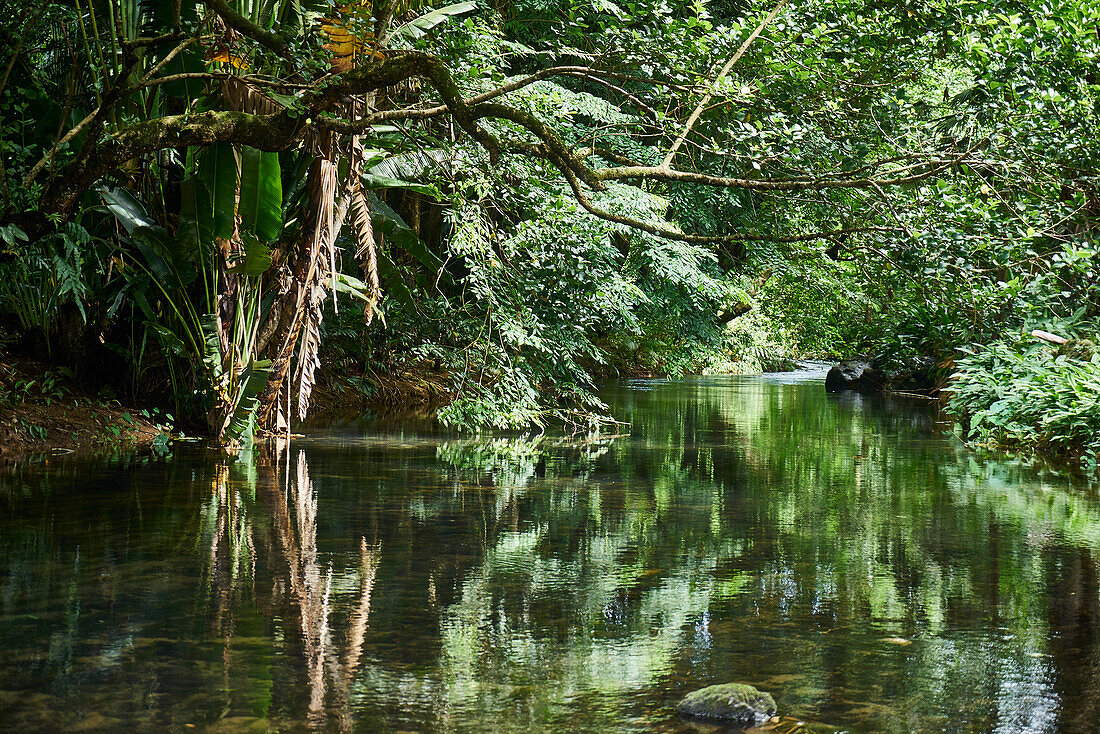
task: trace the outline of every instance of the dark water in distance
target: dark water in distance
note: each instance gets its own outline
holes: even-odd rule
[[[781,713],[861,732],[1092,732],[1100,730],[1099,504],[1092,490],[1048,471],[978,457],[938,433],[926,405],[825,395],[821,382],[793,375],[620,384],[603,392],[616,415],[633,425],[618,439],[453,437],[393,422],[338,425],[239,463],[184,447],[168,459],[50,460],[6,469],[0,477],[0,730],[9,731],[716,732],[726,729],[678,720],[674,705],[685,692],[716,682],[745,681],[775,694]]]

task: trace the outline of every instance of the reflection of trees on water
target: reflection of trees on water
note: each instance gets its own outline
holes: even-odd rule
[[[82,480],[79,498],[63,468],[36,471],[0,490],[0,611],[11,633],[0,639],[0,659],[18,659],[19,670],[0,670],[0,715],[6,690],[29,687],[50,692],[52,708],[115,712],[118,724],[244,726],[248,721],[337,730],[651,730],[677,728],[668,704],[689,687],[737,678],[776,692],[784,711],[886,731],[1087,730],[1100,714],[1099,510],[1094,499],[1019,466],[982,462],[919,429],[929,416],[905,408],[836,401],[816,391],[703,382],[611,398],[633,422],[633,435],[616,440],[572,441],[550,437],[447,439],[407,436],[305,442],[228,465],[202,454],[146,467],[114,467],[101,480]]]
[[[1095,549],[1100,515],[1087,499],[1023,476],[976,481],[983,470],[930,434],[899,444],[897,437],[927,420],[904,409],[870,409],[854,400],[836,405],[823,396],[750,389],[732,402],[701,387],[692,396],[653,395],[654,404],[639,406],[633,438],[587,446],[539,438],[452,440],[398,448],[378,444],[369,455],[311,446],[310,460],[347,476],[378,477],[357,488],[392,553],[382,578],[405,587],[404,598],[381,602],[388,626],[399,613],[415,619],[439,672],[426,677],[394,663],[416,652],[377,650],[362,678],[373,699],[389,701],[414,721],[425,715],[445,730],[451,717],[509,714],[502,731],[571,716],[571,701],[580,697],[603,714],[586,713],[590,730],[619,720],[613,703],[635,691],[666,687],[684,676],[704,683],[726,678],[730,664],[753,671],[754,680],[785,694],[788,707],[886,729],[951,714],[973,723],[1050,730],[1060,708],[1078,719],[1092,709],[1084,701],[1064,701],[1058,691],[1083,684],[1057,676],[1076,667],[1050,647],[1060,595],[1043,596],[1054,579],[1050,565],[1035,560],[1060,543]],[[881,638],[912,640],[897,656]],[[1081,596],[1097,591],[1082,578]],[[326,489],[340,493],[337,480],[325,480]],[[986,633],[991,618],[1001,638]]]
[[[359,665],[371,607],[371,599],[378,562],[378,550],[361,537],[357,569],[358,581],[354,598],[345,599],[340,606],[347,609],[345,631],[338,645],[333,595],[334,565],[322,563],[317,542],[318,500],[304,452],[298,451],[294,458],[282,440],[277,442],[251,465],[244,466],[244,481],[231,488],[228,465],[216,466],[213,494],[204,514],[213,519],[210,535],[210,594],[216,610],[214,624],[224,637],[227,680],[234,635],[232,599],[239,583],[253,586],[253,595],[266,606],[276,627],[297,621],[296,627],[277,629],[276,639],[299,642],[299,650],[287,649],[289,656],[301,655],[308,691],[307,718],[313,728],[326,728],[332,715],[340,731],[351,731],[350,688]],[[255,513],[261,513],[263,562],[271,575],[269,591],[256,585],[256,558],[253,542]],[[241,500],[241,487],[247,488],[259,503],[253,510]]]

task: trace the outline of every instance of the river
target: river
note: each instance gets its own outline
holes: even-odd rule
[[[719,732],[727,729],[678,719],[674,705],[685,693],[706,685],[737,680],[773,693],[782,714],[857,732],[1095,732],[1100,720],[1100,505],[1094,487],[1058,472],[968,450],[936,425],[933,411],[922,402],[826,395],[820,373],[615,383],[601,393],[617,417],[630,423],[614,438],[451,436],[415,419],[355,420],[314,429],[305,437],[232,460],[181,443],[168,455],[123,455],[86,461],[60,456],[7,466],[0,477],[0,728],[6,731]]]

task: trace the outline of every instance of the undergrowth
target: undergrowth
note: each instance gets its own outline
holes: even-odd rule
[[[1034,448],[1045,453],[1080,456],[1087,468],[1096,469],[1100,456],[1100,353],[1090,339],[1077,339],[1057,348],[1029,337],[1003,339],[981,347],[961,349],[968,355],[958,361],[948,407],[967,427],[967,439],[1005,446]]]

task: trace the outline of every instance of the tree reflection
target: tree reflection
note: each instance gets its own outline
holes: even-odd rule
[[[358,585],[354,598],[347,601],[346,629],[338,645],[333,593],[334,565],[322,562],[318,547],[318,500],[304,451],[291,452],[284,440],[277,440],[244,469],[244,482],[230,483],[230,466],[223,463],[215,467],[212,496],[205,510],[209,548],[207,577],[215,613],[212,623],[223,637],[226,681],[231,677],[234,599],[239,603],[240,584],[252,587],[252,594],[270,614],[278,639],[298,644],[286,652],[300,657],[308,692],[306,719],[314,729],[330,729],[331,717],[340,731],[353,730],[349,690],[358,668],[370,613],[379,549],[361,538],[357,565]],[[269,589],[256,586],[256,553],[253,537],[255,523],[263,527],[260,545],[261,563],[271,575]],[[257,502],[252,505],[242,502],[242,488],[247,488]]]
[[[935,436],[929,413],[901,404],[835,399],[803,386],[717,379],[607,395],[633,429],[615,440],[533,436],[359,435],[270,445],[244,462],[186,451],[163,463],[28,469],[0,491],[0,619],[11,631],[0,638],[0,658],[18,663],[0,671],[0,716],[27,730],[67,729],[85,723],[81,710],[106,716],[99,728],[310,729],[348,731],[692,731],[672,713],[675,700],[687,689],[737,678],[776,693],[782,711],[873,732],[1087,731],[1100,699],[1100,504],[1051,473],[981,458]]]

